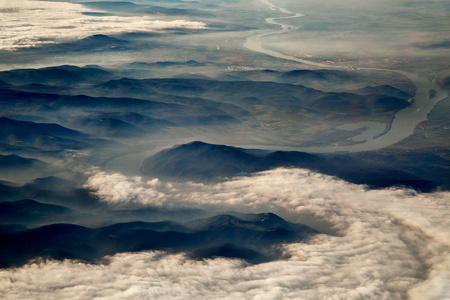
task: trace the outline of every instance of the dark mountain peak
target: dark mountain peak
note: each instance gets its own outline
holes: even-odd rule
[[[0,207],[4,208],[5,206],[9,206],[13,207],[18,206],[38,206],[40,203],[34,200],[30,199],[22,199],[24,200],[12,201],[0,202]]]
[[[230,157],[226,157],[226,159],[243,159],[245,158],[250,159],[253,157],[241,149],[236,147],[224,145],[210,144],[199,141],[194,141],[189,143],[181,145],[176,146],[171,150],[177,150],[177,149],[185,151],[190,151],[198,155],[209,156],[213,159],[215,158],[221,160],[225,158],[221,156],[225,154],[227,156],[231,155]]]
[[[358,80],[358,76],[351,72],[343,70],[333,70],[319,69],[317,70],[294,70],[286,72],[281,72],[279,76],[275,80],[287,83],[297,84],[309,86],[309,85],[313,84],[312,88],[313,87],[318,88],[322,82],[327,85],[332,84],[351,81]],[[316,85],[319,84],[319,86]]]
[[[107,35],[101,34],[94,34],[96,35],[92,35],[85,38],[82,39],[84,40],[106,40],[113,39]]]
[[[59,65],[61,66],[56,66],[44,67],[36,70],[44,71],[59,70],[64,70],[72,72],[76,72],[81,70],[81,67],[76,66],[72,65]]]
[[[81,240],[79,236],[84,236],[92,230],[88,228],[83,226],[73,224],[63,223],[55,223],[57,224],[52,224],[29,230],[27,233],[31,236],[37,238],[41,237],[43,239],[54,240],[62,238],[69,238],[75,241],[78,239]]]
[[[271,69],[265,69],[261,71],[264,73],[270,73],[270,74],[274,73],[278,73],[279,72]]]
[[[284,220],[284,219],[273,213],[267,212],[268,213],[250,214],[244,214],[240,213],[232,214],[223,214],[214,216],[209,218],[197,220],[192,222],[189,222],[188,225],[194,228],[203,230],[208,229],[219,229],[225,227],[238,227],[251,229],[258,230],[269,230],[284,229],[289,230],[292,224]]]
[[[15,154],[7,155],[1,155],[0,153],[0,170],[6,168],[21,168],[32,167],[43,166],[45,163],[41,161],[36,159],[24,158]]]
[[[184,145],[189,147],[190,146],[196,147],[203,146],[211,145],[201,141],[192,141],[192,142],[184,144]]]
[[[258,157],[246,153],[240,149],[230,146],[209,144],[198,141],[176,146],[170,149],[164,150],[146,159],[141,168],[141,174],[152,176],[186,178],[198,180],[214,180],[218,178],[228,177],[248,172],[250,166]]]
[[[93,81],[102,80],[106,78],[111,78],[112,74],[105,70],[99,68],[87,67],[81,67],[69,65],[63,65],[61,66],[55,66],[36,69],[19,69],[0,72],[0,80],[12,84],[17,85],[32,84],[30,83],[53,85],[69,85],[86,81]]]
[[[425,191],[432,187],[436,187],[436,183],[424,181],[419,185],[420,176],[415,176],[406,172],[397,170],[395,174],[392,167],[378,165],[378,163],[361,159],[354,155],[332,154],[313,154],[295,151],[280,151],[270,152],[244,149],[230,146],[209,144],[199,141],[194,141],[187,144],[178,145],[155,154],[145,159],[140,170],[143,175],[154,177],[169,178],[173,180],[185,180],[205,182],[217,181],[227,177],[247,175],[251,173],[274,169],[279,167],[294,168],[303,168],[338,177],[357,184],[369,184],[375,187],[383,187],[396,185],[401,183]],[[425,185],[429,188],[424,189]]]
[[[169,221],[153,222],[149,222],[133,221],[135,222],[119,223],[115,224],[97,229],[97,230],[103,234],[111,234],[116,235],[121,234],[125,234],[128,232],[139,230],[148,230],[160,232],[166,232],[170,231],[177,232],[189,232],[190,230],[182,225],[175,222]]]
[[[367,86],[363,88],[354,91],[357,93],[362,94],[368,95],[366,94],[375,94],[399,98],[404,100],[408,100],[410,98],[414,95],[410,93],[399,89],[389,85],[380,85],[378,86]]]
[[[93,69],[97,69],[106,71],[107,70],[103,67],[99,65],[95,64],[88,64],[90,65],[85,65],[85,66],[81,68],[85,69],[89,69],[87,68]]]
[[[136,222],[120,223],[94,229],[81,226],[63,223],[58,223],[31,229],[20,227],[0,227],[0,236],[2,243],[0,250],[0,268],[16,265],[22,265],[30,259],[40,257],[58,259],[73,258],[93,262],[105,256],[121,252],[151,250],[164,250],[187,253],[192,258],[201,259],[215,257],[226,257],[242,259],[254,264],[278,258],[282,253],[276,250],[276,245],[288,242],[298,242],[312,235],[318,233],[304,225],[288,223],[273,213],[262,213],[260,214],[242,214],[242,218],[227,214],[219,215],[186,223],[187,227],[175,222]],[[43,205],[33,200],[16,201],[15,204],[30,207]],[[297,230],[297,226],[303,226],[309,229]],[[0,212],[4,211],[0,206]]]
[[[7,133],[11,134],[13,133],[21,135],[28,136],[34,134],[48,135],[69,138],[82,137],[86,137],[86,135],[78,131],[67,128],[55,123],[40,123],[28,121],[21,121],[12,119],[5,117],[0,117],[0,127],[2,127],[2,133],[5,134]]]
[[[205,219],[197,220],[193,222],[189,223],[189,225],[195,227],[193,228],[202,229],[210,229],[219,227],[228,226],[239,223],[241,220],[238,218],[231,215],[224,214],[226,215],[219,215],[215,216]]]
[[[83,133],[62,126],[54,123],[41,123],[26,121],[20,121],[11,119],[4,117],[0,117],[0,143],[4,143],[10,145],[25,147],[31,147],[48,150],[67,149],[77,149],[90,146],[85,142],[79,139],[87,139],[89,136]]]
[[[144,132],[141,129],[129,123],[119,119],[106,116],[101,116],[99,117],[80,117],[72,119],[70,123],[72,127],[73,126],[77,128],[82,128],[82,130],[86,132],[97,136],[104,137],[116,137],[121,138],[135,136],[139,134]]]
[[[68,208],[62,206],[50,204],[46,204],[30,199],[23,199],[25,200],[12,201],[0,202],[0,223],[5,222],[16,222],[25,223],[42,220],[45,218],[54,218],[58,215],[67,214],[65,215],[72,213],[72,210]]]
[[[300,152],[270,152],[244,149],[231,146],[210,144],[199,141],[195,141],[181,145],[177,145],[172,148],[164,150],[150,157],[145,160],[141,169],[142,174],[150,176],[156,176],[178,178],[189,178],[189,180],[211,181],[216,179],[271,169],[276,167],[285,166],[294,166],[305,165],[309,166],[319,160],[319,156]]]
[[[16,121],[12,119],[5,117],[0,117],[0,125],[4,126],[12,124],[16,124],[14,123],[19,122],[21,121]]]
[[[38,188],[41,189],[58,190],[63,190],[77,186],[74,182],[54,176],[48,176],[46,177],[42,177],[34,179],[32,183],[26,184],[25,187],[29,187],[33,186]]]
[[[112,118],[116,119],[138,126],[175,126],[177,125],[169,121],[148,116],[149,115],[143,115],[135,112],[121,113],[113,113],[103,114],[99,115],[99,118]]]
[[[114,89],[127,88],[127,90],[131,90],[136,91],[136,88],[146,91],[145,86],[142,80],[141,80],[125,77],[118,79],[113,79],[98,85],[99,88],[110,89]]]
[[[283,76],[296,76],[294,77],[301,76],[306,76],[318,78],[323,78],[325,77],[325,73],[323,71],[319,70],[294,70],[283,73]]]
[[[100,43],[101,45],[110,44],[127,44],[128,42],[124,40],[106,35],[102,34],[95,34],[82,39],[81,42],[89,44],[92,43]]]
[[[12,188],[16,188],[20,186],[19,184],[13,182],[2,180],[0,180],[0,188],[3,189]]]
[[[93,65],[81,67],[77,66],[69,65],[62,65],[60,66],[46,67],[37,70],[49,72],[54,72],[54,76],[55,75],[61,74],[65,72],[65,75],[72,77],[74,79],[82,79],[86,77],[103,76],[105,77],[113,75],[110,72],[99,66]],[[48,74],[52,76],[52,73]]]
[[[269,212],[265,212],[267,213],[261,213],[254,215],[254,217],[255,221],[269,223],[274,224],[278,223],[279,224],[286,224],[287,222],[276,214]]]
[[[282,77],[283,76],[285,76],[290,77],[288,76],[297,77],[305,77],[313,79],[326,79],[330,77],[346,76],[344,77],[350,76],[349,72],[348,72],[341,70],[330,70],[322,69],[314,70],[300,69],[298,70],[294,70],[283,73]]]
[[[191,66],[193,67],[202,66],[205,64],[194,60],[190,60],[186,61],[165,61],[157,62],[147,65],[152,65],[161,67],[178,66]]]
[[[31,208],[38,208],[38,209],[43,211],[47,210],[66,211],[70,211],[70,209],[62,206],[52,204],[48,204],[42,203],[32,199],[22,199],[24,200],[12,201],[0,202],[0,206],[9,206],[14,208],[18,208],[21,207],[26,209]]]
[[[204,63],[194,60],[188,60],[182,63],[183,65],[194,66],[201,66],[205,65]]]
[[[231,146],[221,145],[211,144],[200,141],[195,141],[188,143],[174,146],[172,149],[180,149],[192,151],[199,151],[199,150],[204,152],[217,150],[220,151],[225,151],[237,149],[237,148]]]

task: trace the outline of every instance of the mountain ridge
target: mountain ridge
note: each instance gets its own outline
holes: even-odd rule
[[[293,168],[305,168],[317,172],[337,177],[358,184],[365,184],[377,188],[396,186],[408,186],[423,191],[430,191],[437,187],[439,183],[429,179],[420,177],[420,174],[404,172],[400,166],[390,166],[374,160],[367,160],[352,154],[314,154],[296,151],[277,151],[258,154],[252,154],[256,151],[231,146],[211,144],[198,141],[175,146],[161,151],[145,159],[140,167],[140,171],[143,176],[164,178],[174,180],[188,180],[204,182],[213,182],[240,175],[249,175],[253,173],[282,167]]]
[[[150,250],[163,250],[171,252],[185,252],[189,256],[196,259],[215,257],[239,258],[251,263],[258,263],[278,259],[281,254],[273,249],[285,242],[300,242],[320,232],[305,225],[290,223],[273,214],[247,214],[247,219],[254,220],[245,220],[228,215],[220,215],[197,221],[203,224],[200,228],[193,222],[184,223],[168,222],[132,222],[116,224],[104,227],[92,228],[66,223],[58,223],[31,229],[24,229],[16,226],[0,230],[0,268],[22,265],[31,259],[43,258],[48,259],[76,259],[91,262],[102,260],[104,256],[124,252]],[[264,221],[270,218],[278,221],[268,226],[264,226]],[[232,220],[232,222],[222,222],[226,220]],[[23,200],[28,203],[33,200]]]

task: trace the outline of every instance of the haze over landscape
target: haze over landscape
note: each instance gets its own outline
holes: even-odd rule
[[[356,1],[292,0],[174,1],[142,0],[124,1],[0,0],[0,283],[0,291],[5,299],[438,299],[450,299],[450,3],[443,1]]]

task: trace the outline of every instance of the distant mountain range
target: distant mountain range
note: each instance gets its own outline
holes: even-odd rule
[[[9,170],[11,171],[15,169],[25,169],[42,168],[46,167],[46,163],[36,159],[24,158],[20,156],[14,154],[10,155],[1,155],[0,153],[0,172],[5,172]]]
[[[62,206],[49,204],[45,204],[29,199],[19,200],[21,201],[4,202],[0,202],[0,223],[11,223],[26,224],[32,222],[37,222],[45,220],[45,222],[56,222],[73,214],[73,210]]]
[[[40,159],[42,154],[53,158],[67,150],[99,150],[95,153],[107,153],[140,142],[141,138],[175,137],[211,129],[224,126],[229,130],[244,130],[250,136],[255,132],[255,137],[275,141],[278,133],[303,131],[311,130],[298,138],[306,138],[303,145],[310,146],[317,144],[348,142],[358,131],[336,130],[338,124],[352,122],[368,116],[388,120],[397,111],[410,105],[409,99],[415,93],[408,80],[396,78],[390,86],[386,84],[360,87],[366,75],[342,70],[294,70],[290,71],[258,70],[246,72],[231,72],[227,78],[161,78],[139,79],[121,77],[120,71],[93,66],[80,67],[64,65],[37,69],[22,69],[0,72],[0,149],[3,155],[18,155],[3,165],[3,170],[13,163],[32,164],[17,157]],[[352,182],[378,187],[404,185],[428,192],[438,186],[448,188],[447,161],[445,155],[429,153],[405,153],[393,155],[377,153],[359,153],[320,155],[283,151],[259,153],[233,147],[195,143],[162,152],[146,160],[141,169],[143,175],[207,181],[281,167],[300,167],[339,177]],[[340,92],[330,92],[309,87],[314,86],[322,87],[330,82],[350,84]],[[99,35],[86,38],[84,42],[97,41],[121,43],[120,39]],[[196,61],[175,62],[190,67],[199,65]],[[273,123],[275,131],[264,130]],[[161,62],[161,67],[175,63]]]
[[[143,14],[158,15],[160,14],[170,16],[193,16],[193,15],[206,17],[207,16],[214,16],[206,11],[190,9],[186,9],[174,8],[159,6],[152,5],[138,4],[132,2],[122,1],[93,1],[91,2],[84,2],[83,5],[90,8],[94,9],[98,9],[102,11],[106,11],[125,12],[136,14]]]
[[[255,172],[273,169],[279,167],[288,167],[305,168],[322,173],[335,176],[357,184],[365,184],[378,188],[398,185],[407,186],[424,191],[431,190],[439,185],[438,182],[421,177],[420,175],[403,171],[396,161],[390,161],[391,167],[383,162],[364,159],[358,155],[344,154],[312,154],[294,151],[258,151],[222,145],[207,144],[199,141],[195,141],[187,144],[175,146],[155,154],[145,159],[140,170],[145,176],[187,180],[193,180],[209,182],[240,175],[245,175]]]
[[[0,226],[0,264],[2,268],[21,265],[32,259],[40,258],[63,259],[67,258],[95,262],[101,260],[104,256],[122,252],[150,250],[163,250],[171,252],[187,252],[192,258],[199,259],[215,257],[226,257],[243,259],[251,263],[259,263],[279,258],[281,254],[276,251],[276,246],[288,242],[299,242],[319,232],[305,225],[290,223],[271,213],[261,214],[242,214],[238,217],[230,215],[220,215],[183,224],[172,222],[159,222],[153,223],[139,222],[123,223],[94,229],[76,225],[66,224],[54,224],[32,229],[25,229],[19,226]],[[40,204],[30,200],[24,200],[17,202],[2,203],[0,208],[13,211],[16,217],[29,217],[31,212],[36,216],[41,216],[47,211],[58,214],[71,212],[59,207]]]
[[[230,104],[252,111],[254,103],[247,103],[245,99],[252,98],[257,99],[259,104],[271,105],[281,110],[286,107],[295,107],[312,110],[318,113],[329,112],[335,112],[359,115],[365,115],[399,110],[411,105],[407,100],[411,95],[393,87],[388,86],[368,87],[352,92],[325,92],[300,85],[262,81],[246,81],[242,80],[226,81],[208,79],[156,78],[154,79],[123,79],[106,82],[91,91],[92,92],[108,90],[122,96],[133,94],[151,98],[158,94],[167,95],[174,95],[182,97],[195,97]]]
[[[52,149],[81,149],[89,146],[89,144],[81,140],[87,140],[89,136],[80,132],[66,128],[57,124],[51,123],[40,123],[15,120],[3,117],[0,117],[0,143],[19,146],[32,147],[49,150]]]
[[[81,68],[81,67],[72,66],[66,65],[68,66],[49,67],[37,69],[19,69],[0,72],[0,80],[8,83],[12,85],[43,84],[54,85],[71,85],[83,82],[96,82],[109,80],[115,77],[112,73],[100,68],[86,67]],[[90,39],[97,39],[100,37],[93,37]]]

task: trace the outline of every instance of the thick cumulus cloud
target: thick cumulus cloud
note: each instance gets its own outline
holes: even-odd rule
[[[302,248],[302,252],[310,254],[288,260],[249,266],[237,260],[218,259],[201,261],[188,260],[182,255],[170,255],[158,252],[128,253],[111,257],[108,264],[98,265],[90,265],[69,261],[30,264],[13,272],[6,270],[0,272],[1,287],[7,299],[21,299],[25,296],[32,298],[63,299],[394,299],[403,297],[400,292],[386,290],[387,284],[371,277],[370,271],[363,267],[368,263],[362,262],[354,266],[346,266],[344,254],[334,252],[340,249],[327,249],[332,245],[330,240],[321,240],[315,245],[291,245],[291,248]],[[401,285],[392,288],[401,290],[410,278],[405,278]],[[343,259],[340,267],[335,260]]]
[[[126,16],[92,15],[83,14],[91,11],[79,4],[30,0],[11,1],[5,0],[0,0],[0,11],[2,18],[0,26],[0,50],[12,50],[46,44],[82,38],[95,34],[119,34],[129,32],[148,32],[160,30],[177,28],[200,29],[205,28],[205,23],[183,20],[159,20],[149,16]]]
[[[211,299],[446,299],[450,282],[450,209],[448,191],[425,194],[403,189],[373,190],[305,170],[295,169],[277,169],[216,184],[206,185],[194,183],[168,183],[155,179],[149,180],[138,177],[127,177],[120,174],[93,171],[86,184],[104,201],[113,206],[201,207],[216,211],[231,210],[250,212],[273,211],[294,222],[305,223],[329,233],[317,236],[307,242],[283,245],[285,259],[257,265],[248,265],[238,260],[220,259],[197,261],[187,259],[183,254],[173,255],[161,252],[123,253],[109,258],[109,262],[97,266],[72,261],[31,263],[23,267],[12,270],[3,270],[0,274],[0,290],[11,299],[26,297],[80,299],[90,298],[103,299],[184,299],[188,298]]]

